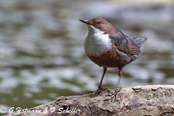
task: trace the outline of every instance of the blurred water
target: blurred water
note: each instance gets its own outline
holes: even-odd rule
[[[95,16],[100,16],[105,18],[115,26],[131,38],[144,36],[148,38],[148,41],[142,46],[142,52],[136,61],[126,66],[123,70],[123,77],[121,81],[121,87],[128,87],[140,85],[157,84],[174,84],[174,34],[174,6],[170,0],[157,4],[148,4],[144,5],[140,3],[133,5],[124,4],[120,1],[117,3],[111,0],[107,1],[75,1],[70,4],[68,0],[61,1],[53,0],[12,0],[1,0],[0,9],[0,90],[0,105],[7,107],[32,107],[55,99],[60,96],[82,94],[96,89],[102,74],[102,69],[90,61],[84,53],[83,45],[84,37],[87,32],[87,27],[79,21],[79,18],[88,19]],[[118,69],[113,68],[108,70],[103,83],[105,87],[113,88],[116,86]]]

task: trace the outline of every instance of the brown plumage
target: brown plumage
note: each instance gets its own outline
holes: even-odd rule
[[[125,65],[130,63],[135,60],[140,52],[140,50],[141,44],[147,40],[148,39],[144,37],[131,39],[122,33],[122,32],[115,28],[114,27],[113,25],[104,19],[100,17],[94,17],[88,20],[84,20],[80,19],[82,22],[87,24],[89,29],[89,31],[86,37],[84,45],[85,45],[85,50],[86,54],[89,58],[91,60],[96,64],[102,67],[103,67],[103,74],[97,91],[96,91],[92,94],[95,95],[100,89],[101,91],[101,85],[105,74],[107,70],[107,67],[118,67],[119,71],[119,76],[115,93],[114,94],[115,98],[119,90],[119,85],[122,72],[122,69]]]

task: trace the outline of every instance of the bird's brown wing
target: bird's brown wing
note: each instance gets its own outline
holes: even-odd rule
[[[111,39],[112,43],[114,43],[114,44],[117,48],[119,50],[129,55],[138,55],[140,53],[140,49],[133,40],[124,35],[121,31],[117,31],[117,33],[109,34],[109,36]]]

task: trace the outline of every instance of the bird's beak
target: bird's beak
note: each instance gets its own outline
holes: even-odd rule
[[[79,18],[80,21],[86,24],[89,24],[88,20],[80,19]]]

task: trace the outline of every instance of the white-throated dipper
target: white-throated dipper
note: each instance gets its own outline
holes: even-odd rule
[[[104,19],[100,17],[93,17],[92,19],[86,20],[80,19],[80,21],[88,25],[88,32],[85,38],[84,45],[85,52],[86,54],[89,58],[91,60],[96,64],[102,67],[103,67],[103,74],[99,85],[97,90],[92,94],[93,96],[97,93],[102,89],[101,86],[103,79],[108,67],[118,67],[119,70],[118,75],[119,75],[117,83],[115,93],[114,91],[113,96],[116,98],[117,93],[120,91],[119,85],[122,73],[122,69],[125,65],[130,63],[135,60],[140,52],[140,48],[142,43],[143,43],[148,39],[145,37],[135,38],[131,39],[127,36],[123,34],[120,30],[116,29],[113,25]]]

